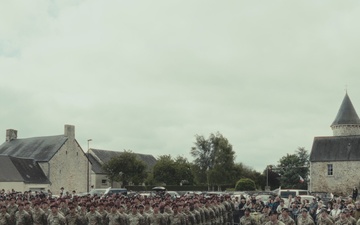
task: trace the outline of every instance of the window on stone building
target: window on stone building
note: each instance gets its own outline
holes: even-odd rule
[[[327,164],[327,172],[328,170],[327,175],[332,176],[333,174],[333,164]]]
[[[107,184],[107,180],[106,179],[102,179],[101,184],[106,186]]]

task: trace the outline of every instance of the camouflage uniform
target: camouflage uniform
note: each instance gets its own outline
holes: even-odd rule
[[[279,220],[285,224],[286,225],[295,225],[295,221],[289,216],[286,217],[286,219],[283,215]]]
[[[347,217],[347,218],[352,225],[356,225],[357,224],[357,220],[356,222],[355,218],[350,215],[348,216]]]
[[[104,210],[98,210],[99,215],[100,213],[101,219],[101,224],[104,225],[108,225],[106,224],[107,212]]]
[[[107,214],[106,219],[108,225],[123,225],[125,224],[121,224],[121,217],[120,213],[116,212],[111,212]]]
[[[165,223],[166,225],[170,225],[171,222],[170,219],[171,214],[169,214],[165,212],[161,213],[161,214],[163,217],[165,221]]]
[[[333,225],[333,221],[327,216],[321,216],[323,215],[319,216],[317,221],[317,225]]]
[[[0,215],[0,225],[9,225],[11,222],[10,214],[9,214],[5,211],[6,212],[1,212]]]
[[[311,217],[308,214],[305,218],[304,216],[300,214],[299,216],[298,214],[297,221],[297,225],[315,225],[315,224]]]
[[[214,210],[210,204],[208,203],[206,206],[206,207],[209,211],[210,219],[210,224],[212,225],[216,225],[216,214]]]
[[[249,216],[243,215],[245,216],[241,217],[240,221],[240,225],[257,225],[256,221],[255,220],[252,216],[248,215]]]
[[[66,218],[66,224],[69,225],[80,225],[81,223],[79,215],[75,212],[74,213],[70,212],[67,216],[66,214],[65,220]]]
[[[195,209],[191,212],[193,212],[195,219],[195,224],[200,225],[202,224],[200,211],[197,209]]]
[[[121,220],[120,224],[124,225],[128,225],[130,224],[129,217],[126,213],[125,215],[125,212],[120,210],[120,222]]]
[[[47,220],[46,216],[43,210],[39,208],[34,208],[32,212],[32,217],[33,225],[42,225],[46,224],[46,220]]]
[[[133,214],[135,213],[130,213],[128,216],[129,221],[129,225],[142,225],[144,224],[144,220],[143,215],[142,217],[139,213]]]
[[[344,218],[344,219],[340,217],[339,218],[335,223],[335,225],[351,225],[351,224],[347,218]]]
[[[270,221],[269,213],[266,212],[266,213],[261,214],[259,217],[259,223],[260,225],[264,225],[268,222]]]
[[[62,205],[59,209],[59,211],[64,217],[69,213],[69,209],[66,205]]]
[[[101,225],[101,215],[96,211],[91,211],[87,213],[85,217],[88,223],[88,225]]]
[[[86,209],[81,209],[83,210],[80,210],[78,214],[80,222],[81,225],[87,225],[86,215],[87,213]]]
[[[157,213],[153,213],[149,215],[150,225],[166,225],[166,218],[162,215],[164,214]]]
[[[278,220],[276,221],[278,222],[274,222],[270,221],[265,224],[266,225],[284,225],[284,223]]]
[[[18,206],[15,204],[9,204],[7,207],[7,212],[10,216],[11,222],[11,224],[15,224],[15,214],[17,210],[18,212]]]
[[[18,225],[25,225],[29,224],[31,220],[30,215],[24,210],[20,210],[22,211],[17,211],[15,214],[15,224]]]
[[[235,206],[233,202],[232,202],[230,198],[229,197],[227,201],[224,201],[224,203],[226,202],[227,204],[226,205],[224,204],[226,209],[227,215],[227,222],[230,224],[228,225],[233,225],[234,223],[233,213],[235,210]]]
[[[50,214],[51,214],[51,210],[48,208],[42,208],[42,209],[44,213],[45,218],[47,219]]]
[[[184,221],[183,218],[183,216],[181,214],[177,213],[175,214],[174,212],[170,218],[171,223],[169,224],[174,225],[185,225],[183,221]]]
[[[64,216],[60,213],[59,212],[55,213],[50,213],[50,214],[47,219],[48,225],[64,225],[66,224],[66,220]]]

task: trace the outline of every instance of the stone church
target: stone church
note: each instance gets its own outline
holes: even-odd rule
[[[346,93],[336,117],[331,126],[333,132],[333,136],[321,137],[315,137],[313,143],[310,155],[310,191],[313,193],[331,193],[345,195],[350,195],[355,186],[359,188],[360,184],[360,174],[358,170],[360,169],[360,120],[352,103],[347,93]]]

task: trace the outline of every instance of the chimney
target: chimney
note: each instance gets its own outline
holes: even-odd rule
[[[17,130],[11,129],[7,129],[6,132],[6,142],[11,142],[9,141],[13,140],[17,139]]]
[[[75,126],[73,125],[65,125],[64,130],[64,136],[66,136],[71,139],[75,139]]]

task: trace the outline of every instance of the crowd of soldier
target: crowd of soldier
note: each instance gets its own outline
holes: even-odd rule
[[[69,195],[58,198],[42,195],[24,195],[17,193],[0,196],[0,225],[232,225],[236,224],[245,225],[360,225],[360,202],[355,202],[350,197],[346,201],[339,199],[333,199],[325,204],[319,198],[314,198],[312,202],[301,200],[300,196],[289,200],[290,204],[286,205],[284,200],[278,197],[271,198],[265,203],[254,196],[247,199],[243,197],[232,199],[230,195],[205,197],[205,195],[185,196],[173,199],[169,195],[148,197],[142,196],[131,196],[114,195],[103,198],[97,197]]]
[[[207,198],[203,195],[173,199],[167,195],[163,196],[145,197],[141,195],[130,197],[119,195],[115,195],[104,198],[84,196],[83,197],[61,198],[56,199],[48,198],[41,198],[38,196],[27,198],[22,197],[17,194],[16,197],[10,195],[4,198],[0,202],[1,211],[0,214],[0,225],[221,225],[225,224],[234,225],[233,219],[234,203],[229,196],[222,197],[214,196]]]
[[[255,197],[248,199],[242,198],[236,202],[240,211],[240,225],[289,225],[360,225],[360,202],[356,202],[350,197],[345,200],[338,198],[332,199],[325,203],[323,203],[321,199],[314,197],[310,203],[308,200],[301,200],[301,196],[298,196],[292,200],[291,196],[286,206],[284,199],[276,197],[274,199],[270,198],[268,202],[265,203]]]

